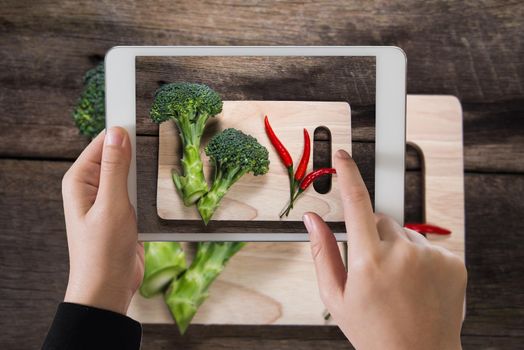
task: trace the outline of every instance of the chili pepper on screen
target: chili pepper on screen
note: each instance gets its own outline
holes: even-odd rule
[[[269,139],[272,144],[277,152],[284,165],[287,169],[290,183],[290,201],[293,197],[293,186],[294,182],[293,177],[293,163],[292,158],[289,152],[276,135],[272,127],[269,122],[267,114],[264,119],[265,129]]]
[[[265,127],[267,135],[278,154],[284,165],[288,170],[290,185],[290,198],[288,203],[279,216],[281,218],[288,215],[297,199],[311,184],[313,181],[322,176],[336,173],[335,168],[322,168],[312,172],[305,176],[310,158],[311,152],[311,141],[307,129],[303,128],[304,142],[304,147],[301,159],[295,172],[293,170],[293,162],[291,156],[288,151],[276,135],[272,128],[266,115],[264,119]]]
[[[298,187],[301,181],[305,176],[310,157],[311,149],[310,139],[308,131],[304,127],[303,131],[304,135],[304,148],[302,156],[294,176],[295,181],[294,182],[294,191]]]

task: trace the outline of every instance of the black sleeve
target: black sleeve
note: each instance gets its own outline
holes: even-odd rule
[[[48,333],[42,348],[43,350],[84,349],[139,349],[141,340],[142,329],[140,323],[126,316],[110,311],[77,304],[64,302],[59,305],[53,322]]]

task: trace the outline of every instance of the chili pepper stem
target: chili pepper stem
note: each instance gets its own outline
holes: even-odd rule
[[[298,192],[295,193],[292,199],[292,201],[291,199],[280,213],[279,217],[281,218],[285,215],[287,217],[293,207],[294,202],[296,201],[300,194],[302,194],[303,191],[299,189]]]
[[[290,205],[290,204],[289,200],[281,211],[280,210],[279,217],[282,218],[283,218],[283,217],[286,213]]]
[[[294,186],[294,181],[293,166],[289,166],[291,167],[288,167],[288,172],[290,184],[290,204],[292,208],[293,206]]]
[[[332,168],[322,168],[309,173],[300,183],[298,189],[296,192],[295,196],[291,196],[290,202],[287,208],[280,216],[281,218],[285,215],[288,216],[290,211],[293,207],[294,203],[300,194],[306,190],[313,182],[313,181],[322,176],[336,173],[336,169]],[[294,184],[290,186],[294,189]]]

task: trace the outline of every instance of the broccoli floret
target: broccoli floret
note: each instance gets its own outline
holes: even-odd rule
[[[101,63],[97,66],[89,70],[84,76],[84,88],[75,108],[73,112],[73,118],[77,127],[79,128],[80,133],[89,137],[93,138],[101,132],[105,126],[105,84],[104,63]]]
[[[186,206],[190,205],[198,201],[209,189],[203,173],[203,165],[200,155],[200,142],[206,123],[209,118],[221,112],[222,108],[222,100],[216,92],[206,85],[183,82],[179,83],[172,83],[164,85],[157,90],[150,114],[151,119],[158,124],[172,119],[177,126],[181,139],[183,151],[181,162],[183,170],[183,176],[174,171],[172,173],[172,179]]]
[[[230,187],[244,175],[250,172],[255,176],[267,173],[269,169],[269,161],[267,149],[263,146],[253,137],[233,128],[229,128],[218,134],[213,137],[205,148],[205,153],[209,157],[215,168],[215,173],[213,183],[211,189],[198,201],[197,206],[200,214],[205,223],[208,223],[218,206],[220,201],[226,193]]]

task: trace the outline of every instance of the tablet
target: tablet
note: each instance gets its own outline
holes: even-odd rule
[[[304,211],[314,211],[324,218],[340,241],[347,240],[336,174],[317,177],[308,188],[298,190],[305,183],[294,179],[308,139],[311,146],[311,156],[305,167],[305,175],[321,168],[331,167],[336,149],[343,149],[351,153],[358,165],[370,194],[375,211],[387,214],[402,224],[404,216],[406,56],[398,47],[354,47],[350,46],[324,47],[228,47],[208,46],[124,47],[111,48],[105,58],[106,80],[106,125],[124,127],[130,135],[133,153],[128,182],[130,200],[136,209],[139,237],[143,241],[308,241],[307,233],[301,221]],[[283,161],[279,150],[268,133],[266,118],[274,133],[291,157],[291,167]],[[234,167],[223,163],[238,155],[225,146],[224,140],[245,151]],[[250,169],[231,175],[230,171],[239,167],[249,164]],[[181,133],[184,126],[194,134],[190,137]],[[288,211],[291,196],[296,197],[292,209]],[[290,182],[289,168],[293,171]]]

